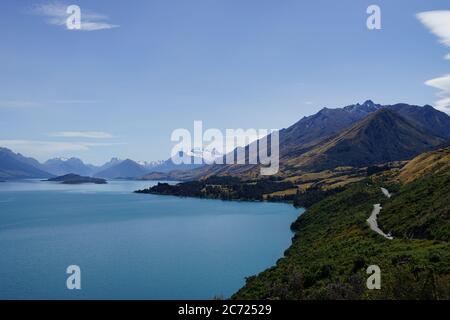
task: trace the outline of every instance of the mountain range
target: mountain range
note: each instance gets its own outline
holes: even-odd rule
[[[108,168],[95,173],[94,176],[97,177],[110,179],[121,178],[135,178],[140,177],[144,175],[148,172],[145,168],[134,161],[130,159],[123,160],[119,162],[119,163]]]
[[[130,159],[122,160],[117,158],[113,158],[101,166],[95,166],[90,164],[86,164],[80,159],[72,157],[68,159],[62,158],[53,158],[41,163],[32,158],[28,158],[22,155],[5,148],[0,148],[0,179],[5,180],[13,179],[44,178],[73,174],[83,176],[92,176],[109,179],[133,179],[140,178],[151,172],[166,173],[176,169],[181,170],[188,170],[200,167],[202,164],[186,164],[176,165],[171,158],[165,161],[143,162],[137,162]],[[191,160],[194,161],[194,156]]]
[[[401,104],[382,106],[369,100],[361,105],[354,105],[338,109],[323,109],[316,115],[299,122],[293,126],[280,133],[280,141],[294,141],[299,140],[303,141],[297,145],[292,143],[285,145],[280,142],[280,149],[282,169],[288,172],[292,169],[314,171],[333,168],[339,166],[352,166],[359,167],[393,161],[409,159],[428,149],[440,146],[450,139],[450,117],[446,114],[435,109],[428,105],[423,107]],[[310,131],[308,138],[300,137],[298,133]],[[304,152],[295,152],[300,150]]]
[[[427,105],[423,107],[405,104],[385,105],[376,104],[369,99],[362,104],[357,104],[335,109],[324,108],[314,115],[303,118],[293,125],[279,131],[280,159],[280,167],[279,176],[290,176],[306,171],[311,172],[343,166],[350,166],[361,167],[393,161],[409,159],[427,150],[444,145],[450,141],[450,116]],[[166,177],[175,180],[191,180],[200,179],[215,175],[229,175],[252,179],[259,177],[260,169],[258,165],[231,165],[206,166],[186,172],[172,172]],[[246,153],[251,149],[247,145]]]
[[[301,119],[290,127],[279,131],[280,159],[280,167],[279,176],[288,176],[303,172],[312,172],[344,166],[361,167],[388,162],[409,159],[423,152],[450,143],[450,117],[428,105],[422,107],[408,104],[380,105],[368,100],[363,103],[351,105],[341,108],[324,108],[315,114]],[[47,177],[72,173],[84,176],[93,176],[110,179],[119,178],[127,178],[189,180],[200,179],[214,175],[229,175],[244,178],[254,178],[259,176],[259,165],[214,165],[188,164],[176,165],[171,158],[164,161],[138,163],[130,159],[123,160],[115,158],[101,166],[90,165],[77,158],[63,159],[59,158],[51,159],[42,164],[32,158],[28,158],[4,148],[0,148],[0,179],[35,178]],[[251,147],[246,146],[247,154]],[[193,159],[198,155],[190,155]]]
[[[36,160],[32,158],[28,158],[18,153],[15,153],[8,149],[4,148],[0,148],[0,178],[5,180],[10,179],[33,178],[47,178],[52,176],[51,174],[41,169],[42,165]]]
[[[86,176],[92,175],[92,173],[96,171],[97,167],[83,163],[83,161],[77,158],[73,158],[68,159],[60,158],[55,158],[47,160],[41,167],[44,170],[52,174],[57,176],[64,175],[70,173]]]
[[[324,170],[342,166],[360,167],[375,164],[379,164],[399,160],[407,160],[424,151],[444,144],[446,139],[434,135],[420,126],[415,126],[413,122],[407,120],[398,113],[389,109],[382,108],[332,138],[298,157],[289,158],[284,165],[307,170]]]

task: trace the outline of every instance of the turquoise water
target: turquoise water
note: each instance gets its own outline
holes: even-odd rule
[[[0,299],[209,299],[216,295],[228,297],[243,285],[246,277],[257,273],[274,264],[291,242],[292,234],[288,227],[302,211],[286,204],[239,202],[134,194],[133,190],[149,186],[154,183],[139,181],[113,181],[105,185],[63,185],[55,183],[36,181],[0,183]],[[70,265],[78,265],[81,269],[81,290],[67,290],[66,285],[66,268]]]

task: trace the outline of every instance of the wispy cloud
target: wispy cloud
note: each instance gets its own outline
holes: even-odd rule
[[[69,5],[58,2],[50,2],[52,3],[39,4],[35,5],[30,9],[30,13],[46,17],[46,22],[52,25],[60,26],[66,28],[66,21],[69,16],[66,11],[68,6]],[[81,10],[81,27],[80,31],[93,31],[109,29],[116,28],[120,26],[108,22],[109,17],[103,14],[96,13],[90,10],[88,10],[82,7]]]
[[[445,45],[450,47],[450,11],[444,10],[437,11],[433,11],[423,12],[417,14],[417,18],[434,34],[438,37],[441,43]]]
[[[54,101],[50,101],[50,103],[59,104],[94,104],[99,103],[102,101],[94,100],[52,100]]]
[[[54,137],[75,138],[83,138],[102,139],[106,139],[113,138],[115,137],[111,134],[106,132],[96,131],[64,131],[60,132],[52,133],[49,135]]]
[[[426,81],[426,84],[430,86],[434,87],[443,91],[450,91],[450,74],[448,75]]]
[[[431,32],[439,38],[439,42],[450,48],[450,11],[446,10],[440,10],[438,11],[431,11],[418,13],[417,17]],[[427,85],[441,90],[438,94],[439,99],[436,103],[436,107],[442,111],[450,113],[450,74],[428,80],[424,83]],[[450,54],[446,54],[445,59],[450,59]]]
[[[439,99],[436,103],[436,107],[442,111],[450,113],[450,74],[444,76],[432,79],[425,82],[426,85],[436,88],[440,90],[441,90],[438,94]]]
[[[90,150],[91,148],[98,147],[105,147],[110,146],[121,145],[124,143],[100,143],[78,142],[67,142],[53,141],[31,140],[0,140],[0,146],[8,148],[13,150],[13,151],[32,156],[39,157],[57,156],[65,152],[84,151]]]
[[[42,105],[39,102],[22,100],[7,100],[5,101],[0,101],[0,108],[22,108],[37,107]]]

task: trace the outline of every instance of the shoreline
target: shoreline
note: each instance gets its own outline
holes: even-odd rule
[[[297,207],[293,205],[293,201],[277,200],[271,200],[263,199],[265,200],[251,199],[225,199],[213,197],[203,197],[191,196],[187,196],[172,194],[155,193],[147,192],[140,192],[140,190],[136,190],[131,193],[141,194],[145,194],[161,196],[170,196],[180,198],[191,198],[196,199],[213,200],[217,200],[229,202],[246,202],[253,203],[251,202],[266,203],[281,203],[291,205],[295,208],[303,209],[307,209],[302,207]]]

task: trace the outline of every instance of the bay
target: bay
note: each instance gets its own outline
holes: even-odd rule
[[[131,192],[152,185],[156,182],[140,181],[110,181],[105,185],[70,185],[31,180],[0,183],[0,299],[210,299],[216,296],[229,297],[245,283],[245,277],[256,274],[275,264],[289,246],[293,235],[288,227],[303,211],[287,204],[254,202],[239,202],[138,194]],[[81,290],[68,290],[66,286],[66,268],[70,265],[78,265],[81,270]]]

